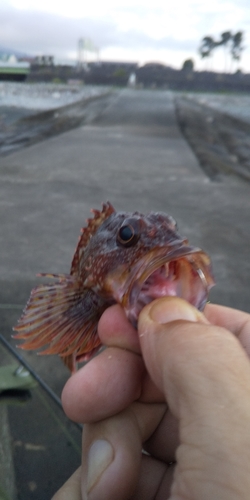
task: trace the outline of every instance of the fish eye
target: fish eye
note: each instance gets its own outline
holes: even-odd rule
[[[139,233],[137,225],[137,221],[132,221],[126,223],[122,226],[120,228],[117,235],[117,242],[121,245],[125,247],[127,247],[134,246],[137,242],[139,238]]]

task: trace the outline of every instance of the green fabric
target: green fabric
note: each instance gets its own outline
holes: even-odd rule
[[[0,367],[0,404],[3,403],[5,404],[14,403],[16,404],[25,402],[30,396],[29,390],[37,386],[37,383],[27,370],[22,365],[16,364],[11,364]]]
[[[0,483],[0,500],[11,500],[9,496],[3,489]]]

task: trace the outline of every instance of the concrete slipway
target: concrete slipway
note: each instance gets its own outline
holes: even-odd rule
[[[250,243],[250,184],[235,177],[222,176],[218,181],[210,181],[203,172],[177,126],[172,93],[165,91],[123,90],[113,92],[98,115],[94,115],[83,126],[49,139],[0,159],[0,244],[1,250],[0,265],[1,333],[10,340],[12,326],[16,321],[32,287],[37,283],[35,276],[37,272],[68,272],[80,228],[85,222],[91,207],[100,208],[102,201],[110,200],[117,210],[164,211],[172,215],[178,222],[180,233],[186,235],[192,244],[203,247],[211,256],[217,284],[211,294],[211,300],[250,312],[250,294],[249,287],[250,265],[249,253]],[[35,389],[29,402],[21,406],[9,406],[9,422],[13,444],[16,481],[19,499],[24,500],[49,498],[74,470],[80,461],[80,433],[61,413],[40,389]],[[33,353],[27,353],[25,357],[59,396],[68,374],[56,357],[38,357]]]

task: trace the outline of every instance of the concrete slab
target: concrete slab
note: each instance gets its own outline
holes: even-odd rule
[[[7,409],[6,405],[2,404],[0,407],[0,437],[1,435],[0,444],[0,498],[12,500],[16,500],[15,482],[15,478],[13,462],[11,450],[12,446],[9,425]]]
[[[217,285],[210,295],[213,301],[250,311],[250,298],[249,285],[250,263],[249,259],[250,233],[249,223],[250,207],[249,185],[240,179],[223,177],[220,181],[211,182],[201,170],[196,159],[177,127],[172,93],[167,91],[126,90],[115,92],[109,106],[102,114],[86,125],[0,159],[0,242],[1,248],[0,267],[1,285],[0,289],[1,317],[1,328],[5,336],[10,338],[11,328],[19,315],[18,306],[24,304],[38,272],[68,272],[78,236],[91,207],[99,208],[102,201],[110,200],[117,209],[146,212],[158,210],[168,212],[178,221],[180,232],[188,237],[191,243],[202,247],[212,256]],[[33,353],[27,353],[26,358],[59,395],[68,374],[56,357],[38,357]],[[53,485],[46,483],[46,493],[36,490],[36,499],[49,498],[49,493],[58,486],[62,478],[53,474]],[[68,457],[63,457],[60,452],[61,468],[66,471]],[[33,418],[39,418],[35,408]]]
[[[43,142],[0,160],[1,183],[0,190],[1,253],[0,272],[3,280],[32,280],[38,271],[64,272],[68,269],[80,229],[89,213],[90,206],[99,207],[102,201],[110,199],[118,209],[163,210],[170,213],[178,220],[180,231],[186,233],[192,242],[202,246],[212,254],[219,287],[223,287],[217,297],[228,303],[228,282],[226,288],[219,277],[222,273],[221,262],[225,273],[232,279],[232,268],[235,268],[235,280],[240,283],[246,274],[246,267],[241,275],[239,260],[244,261],[247,267],[246,250],[249,234],[249,185],[234,178],[224,178],[222,182],[210,182],[200,169],[196,159],[181,135],[176,125],[172,94],[167,92],[126,90],[117,94],[102,116],[93,123]],[[240,287],[230,286],[230,297],[238,295],[235,305],[245,308],[249,305]],[[232,255],[232,248],[238,251]]]

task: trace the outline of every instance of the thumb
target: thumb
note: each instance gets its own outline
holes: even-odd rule
[[[156,300],[143,309],[140,315],[138,327],[142,353],[148,371],[157,386],[164,394],[170,410],[178,419],[180,444],[176,454],[178,466],[177,472],[181,470],[188,481],[185,491],[190,493],[190,498],[248,498],[250,485],[249,473],[246,474],[246,465],[250,459],[250,365],[246,354],[237,339],[226,329],[209,324],[205,317],[182,299],[171,297]],[[180,474],[177,474],[175,486],[179,495],[181,488]],[[216,494],[210,497],[210,484],[214,484]],[[223,484],[227,485],[227,496],[222,496]],[[198,477],[202,481],[193,480]],[[206,485],[204,491],[202,485]]]
[[[203,328],[202,332],[209,324],[204,315],[188,303],[182,299],[174,297],[165,297],[151,303],[143,309],[140,315],[138,325],[138,330],[142,353],[147,368],[153,380],[159,389],[164,392],[169,404],[170,390],[172,395],[182,393],[185,385],[192,376],[193,370],[196,366],[202,347],[200,344],[200,336],[201,324]],[[199,340],[195,339],[198,335]],[[192,385],[191,379],[189,384]]]
[[[211,325],[202,313],[182,299],[174,297],[166,297],[153,302],[143,309],[139,318],[138,329],[142,352],[147,369],[158,388],[163,391],[173,413],[180,419],[183,407],[193,412],[202,404],[205,412],[211,405],[211,400],[217,397],[221,400],[221,392],[225,393],[228,388],[229,394],[234,390],[238,392],[239,380],[245,381],[245,388],[249,386],[250,368],[248,359],[238,340],[230,332],[223,328]]]

